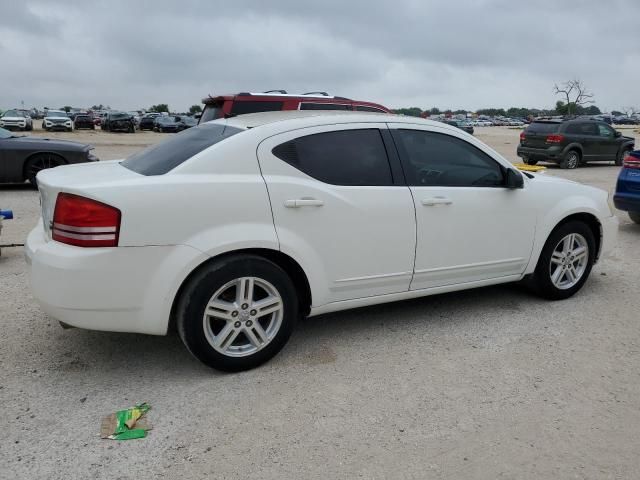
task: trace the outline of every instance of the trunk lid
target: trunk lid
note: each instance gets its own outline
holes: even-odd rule
[[[47,241],[51,240],[51,227],[58,193],[62,192],[73,193],[100,201],[101,199],[88,193],[86,190],[134,179],[139,179],[141,175],[120,165],[121,159],[112,161],[67,165],[45,170],[38,173],[37,178],[42,214],[42,219]]]
[[[525,129],[522,142],[522,146],[526,147],[541,148],[545,148],[549,145],[546,142],[547,136],[557,133],[560,126],[560,122],[533,122]]]

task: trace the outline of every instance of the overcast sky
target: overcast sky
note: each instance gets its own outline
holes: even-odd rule
[[[154,0],[64,1],[0,0],[0,108],[18,107],[23,100],[26,107],[89,106],[100,103],[122,109],[136,109],[167,102],[173,111],[185,110],[208,94],[285,89],[291,92],[322,90],[338,95],[378,102],[392,108],[407,106],[472,109],[516,106],[550,108],[556,103],[552,84],[578,76],[595,95],[596,104],[605,111],[640,104],[640,0],[549,1],[483,0],[452,1],[404,0],[373,1],[322,0],[240,1]]]

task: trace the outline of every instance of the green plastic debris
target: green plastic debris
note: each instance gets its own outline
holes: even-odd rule
[[[150,410],[151,406],[147,403],[142,403],[125,410],[118,411],[104,418],[101,425],[101,438],[105,439],[122,440],[127,440],[147,437],[146,436],[147,431],[152,427],[144,416]]]

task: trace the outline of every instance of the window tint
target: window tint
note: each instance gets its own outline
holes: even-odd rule
[[[533,122],[527,127],[526,131],[529,133],[540,133],[538,134],[552,133],[557,132],[561,123],[543,122]]]
[[[306,174],[322,182],[335,185],[366,186],[384,186],[393,184],[391,171],[383,141],[378,129],[364,129],[360,130],[347,130],[321,133],[298,138],[275,147],[272,152],[276,156]]]
[[[362,111],[380,113],[386,113],[385,111],[375,107],[360,105],[356,106],[356,111]]]
[[[171,170],[205,149],[243,130],[219,124],[205,124],[184,131],[164,141],[143,150],[129,157],[120,164],[135,172],[145,175],[161,175]]]
[[[458,186],[491,187],[504,185],[503,173],[499,164],[487,155],[466,141],[448,135],[417,130],[394,130],[393,134],[403,159],[403,163],[409,184],[415,186]]]
[[[611,128],[606,125],[602,124],[597,124],[598,129],[599,131],[599,135],[605,137],[612,137],[614,136],[614,132]]]
[[[567,125],[566,130],[567,133],[582,135],[598,135],[596,125],[592,122],[585,122],[583,123],[574,123]]]
[[[234,101],[231,109],[231,113],[236,115],[253,113],[282,110],[283,105],[283,101],[265,101],[261,102],[253,101],[238,101]]]
[[[312,103],[304,102],[300,104],[300,110],[350,110],[352,109],[351,105],[344,104],[322,103]]]

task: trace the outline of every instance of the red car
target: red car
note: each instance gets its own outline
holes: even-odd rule
[[[236,94],[212,96],[202,99],[205,106],[200,121],[201,123],[227,116],[269,111],[292,110],[337,110],[360,111],[383,113],[392,113],[389,109],[379,104],[363,101],[358,101],[342,97],[332,96],[325,92],[311,92],[303,94],[289,94],[284,90],[272,90],[267,92],[255,93],[244,92]]]

